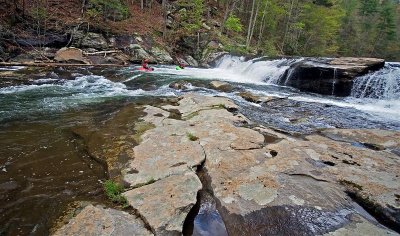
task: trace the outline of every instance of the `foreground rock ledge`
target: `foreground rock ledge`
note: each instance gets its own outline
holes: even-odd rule
[[[230,235],[399,235],[382,226],[372,217],[363,211],[357,203],[393,228],[397,230],[400,224],[400,177],[400,158],[398,154],[400,133],[395,131],[369,130],[348,130],[330,129],[300,139],[277,132],[269,128],[253,125],[246,127],[249,122],[243,115],[229,112],[237,110],[237,106],[225,98],[187,94],[180,98],[177,106],[145,107],[146,115],[141,122],[152,124],[153,129],[148,130],[142,135],[140,144],[133,149],[132,159],[123,173],[125,182],[132,189],[124,193],[131,205],[156,235],[181,235],[184,220],[195,203],[197,192],[203,187],[213,192],[220,213]],[[201,183],[194,171],[199,167],[203,168],[207,178]],[[176,120],[170,117],[181,117]]]
[[[61,236],[90,235],[113,236],[129,235],[148,236],[153,235],[150,231],[146,229],[144,225],[140,219],[125,212],[112,209],[105,209],[99,206],[90,205],[86,207],[66,225],[61,228],[54,233],[54,236]]]
[[[145,141],[134,150],[141,150],[140,146],[151,142],[153,148],[150,152],[158,153],[163,150],[158,159],[148,159],[160,172],[148,175],[156,179],[169,174],[186,173],[182,170],[170,170],[180,165],[189,169],[205,154],[205,168],[210,179],[209,185],[216,198],[219,210],[224,220],[230,235],[287,234],[303,235],[348,232],[355,232],[361,229],[367,229],[371,232],[394,234],[394,232],[384,228],[356,210],[355,204],[345,191],[350,191],[351,183],[363,186],[363,193],[381,209],[380,214],[387,218],[391,217],[395,220],[399,207],[396,195],[400,188],[399,179],[396,173],[400,173],[398,156],[388,151],[378,151],[367,148],[353,146],[351,142],[336,141],[320,135],[311,135],[303,139],[298,139],[278,133],[270,129],[261,127],[256,130],[238,126],[238,124],[245,124],[249,121],[240,114],[234,115],[226,109],[234,110],[235,105],[225,98],[202,97],[198,95],[190,94],[182,97],[178,106],[163,106],[162,111],[179,111],[183,120],[175,120],[168,118],[166,114],[157,116],[156,128],[147,132],[142,136]],[[133,160],[126,180],[136,185],[142,178],[142,170],[145,175],[152,173],[143,161]],[[187,132],[195,135],[199,140],[193,141],[196,145],[185,145]],[[165,142],[167,136],[178,137],[179,143],[173,142],[171,147]],[[276,137],[277,143],[265,143],[264,135]],[[201,153],[197,145],[200,145],[205,153]],[[169,163],[165,167],[159,163]],[[145,154],[138,152],[140,158]],[[193,153],[190,157],[184,153]],[[179,163],[173,165],[174,160]]]

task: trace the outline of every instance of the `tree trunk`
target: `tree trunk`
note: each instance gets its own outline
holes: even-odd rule
[[[264,31],[265,21],[266,18],[265,17],[267,12],[268,6],[268,0],[267,0],[265,6],[263,13],[263,14],[260,26],[259,35],[258,39],[257,46],[260,46],[262,39]]]
[[[284,53],[284,49],[286,41],[286,39],[288,32],[291,19],[293,9],[294,1],[295,0],[291,0],[290,10],[289,10],[288,14],[288,18],[285,29],[284,37],[283,37],[281,49],[282,53]]]
[[[255,27],[257,20],[259,9],[261,1],[262,0],[258,0],[257,6],[255,14],[253,21],[253,23],[249,39],[249,46],[251,45],[251,41],[253,36]]]
[[[250,38],[253,21],[253,18],[255,7],[256,0],[253,0],[252,8],[250,17],[249,22],[247,35],[246,42],[246,48],[248,49],[250,45]]]

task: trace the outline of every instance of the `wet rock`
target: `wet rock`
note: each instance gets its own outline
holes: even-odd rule
[[[63,48],[58,51],[57,51],[55,56],[54,58],[57,62],[76,63],[90,64],[87,59],[84,58],[82,50],[75,48]]]
[[[183,233],[185,235],[202,236],[212,236],[216,235],[221,236],[228,236],[228,234],[224,223],[217,209],[215,200],[211,194],[204,190],[199,192],[199,197],[200,201],[199,203],[197,215],[193,221],[193,225],[188,226],[193,228],[185,229],[188,231]]]
[[[202,56],[201,65],[204,67],[213,67],[216,65],[216,61],[220,58],[229,53],[225,52],[213,52],[206,48],[203,52]]]
[[[373,235],[386,235],[391,236],[398,235],[398,234],[385,228],[377,227],[369,223],[364,220],[359,220],[362,222],[357,223],[353,223],[345,227],[339,229],[333,232],[328,233],[323,235],[330,236],[344,236],[342,235],[348,236],[352,235],[356,236]]]
[[[250,102],[260,104],[258,103],[268,102],[277,98],[271,97],[259,96],[251,93],[249,92],[240,92],[242,93],[238,93],[237,95]]]
[[[19,186],[17,182],[15,181],[10,181],[2,183],[0,185],[0,191],[5,190],[14,190],[18,188]]]
[[[188,89],[190,85],[190,83],[186,81],[176,81],[178,82],[174,82],[170,84],[169,83],[169,87],[177,90],[181,90]]]
[[[107,236],[134,235],[153,235],[150,231],[146,229],[144,223],[136,217],[125,212],[112,209],[105,209],[99,206],[90,205],[86,207],[66,225],[57,230],[53,235],[55,236],[62,235],[98,235]]]
[[[128,161],[134,158],[133,148],[140,140],[137,138],[147,130],[153,128],[154,126],[148,123],[138,121],[139,117],[144,115],[142,107],[137,107],[134,105],[128,105],[116,112],[108,111],[112,114],[104,118],[108,122],[97,122],[93,121],[87,125],[74,127],[72,132],[83,140],[87,151],[91,157],[106,165],[110,178],[116,178],[120,177],[121,171]]]
[[[322,131],[322,134],[326,135],[326,136],[338,141],[353,142],[357,142],[363,144],[369,144],[370,146],[374,146],[378,149],[399,148],[400,146],[400,133],[396,131],[367,129],[362,130],[350,129],[329,129]]]
[[[158,235],[181,235],[183,227],[183,224],[189,212],[196,202],[197,192],[202,188],[202,184],[194,172],[189,171],[182,175],[172,175],[154,183],[124,193],[130,205],[134,207],[146,220],[154,232]]]
[[[329,95],[344,96],[350,96],[353,80],[353,79],[357,77],[380,69],[384,67],[385,62],[383,59],[371,58],[348,58],[344,57],[335,59],[329,58],[312,58],[304,60],[291,66],[291,68],[287,71],[286,75],[282,77],[281,82],[286,85],[294,87],[304,91],[312,92]]]
[[[210,82],[210,84],[211,88],[217,90],[225,92],[231,92],[233,90],[233,86],[226,82],[217,81],[214,81]]]

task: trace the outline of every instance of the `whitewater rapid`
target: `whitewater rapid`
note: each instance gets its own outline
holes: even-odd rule
[[[291,100],[332,105],[345,108],[352,108],[376,116],[380,119],[400,120],[400,64],[388,63],[385,68],[377,72],[356,79],[351,96],[344,98],[299,92],[295,89],[284,86],[276,85],[282,77],[289,70],[291,65],[303,59],[285,59],[267,60],[260,58],[247,61],[243,58],[227,55],[219,60],[215,68],[207,69],[189,67],[183,70],[177,70],[172,66],[158,66],[154,72],[146,73],[138,72],[135,67],[128,67],[112,72],[117,75],[117,79],[111,79],[103,75],[85,75],[75,74],[73,79],[66,80],[50,78],[40,78],[27,85],[12,86],[0,88],[0,96],[3,101],[0,115],[21,108],[32,110],[60,110],[79,106],[83,104],[97,103],[116,98],[150,96],[178,96],[185,92],[195,91],[204,95],[216,96],[223,96],[244,102],[242,98],[233,93],[225,93],[189,85],[187,91],[177,91],[168,87],[168,83],[179,80],[184,80],[189,82],[197,80],[204,81],[220,80],[232,83],[236,86],[261,96],[286,97]],[[146,90],[142,85],[156,83],[158,84],[154,88]],[[8,69],[13,71],[23,69],[23,67],[13,67]],[[0,70],[7,70],[7,68],[2,68]]]

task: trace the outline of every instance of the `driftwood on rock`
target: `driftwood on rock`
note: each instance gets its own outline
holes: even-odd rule
[[[105,55],[107,54],[118,53],[121,51],[115,50],[110,50],[112,51],[107,51],[93,52],[91,53],[87,52],[83,52],[84,55],[99,55],[103,54]]]

